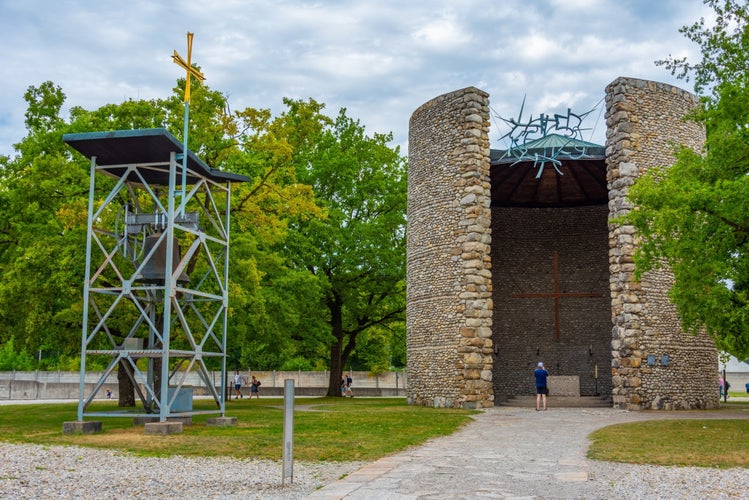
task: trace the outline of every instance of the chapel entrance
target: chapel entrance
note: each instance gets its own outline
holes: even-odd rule
[[[538,362],[543,361],[552,376],[579,377],[580,396],[611,395],[611,304],[609,284],[608,196],[604,147],[556,134],[548,134],[541,139],[524,144],[521,151],[492,151],[491,172],[492,207],[493,342],[494,346],[493,383],[496,403],[509,397],[534,394],[532,371]]]

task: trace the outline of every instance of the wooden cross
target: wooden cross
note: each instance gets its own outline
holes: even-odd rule
[[[188,31],[187,36],[187,59],[186,61],[178,54],[176,50],[173,51],[173,59],[176,64],[186,70],[186,79],[184,101],[186,103],[190,101],[190,87],[191,77],[194,77],[201,82],[205,80],[205,76],[198,70],[191,66],[192,43],[194,34]]]
[[[604,297],[603,293],[583,292],[569,292],[563,293],[559,291],[558,252],[555,250],[553,254],[553,265],[554,287],[554,291],[550,293],[524,293],[511,295],[514,298],[554,298],[555,323],[555,340],[560,340],[560,298],[569,297]]]

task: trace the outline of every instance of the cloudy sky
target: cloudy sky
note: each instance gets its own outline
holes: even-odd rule
[[[202,2],[182,0],[0,0],[0,74],[3,92],[0,101],[0,155],[13,153],[12,144],[24,137],[25,90],[49,80],[62,87],[67,97],[66,105],[91,109],[129,99],[165,97],[184,73],[170,58],[174,49],[186,58],[186,32],[194,32],[193,61],[201,67],[211,88],[228,95],[232,109],[254,107],[282,111],[282,97],[315,99],[325,103],[331,116],[345,106],[349,116],[359,119],[368,132],[394,132],[394,142],[406,153],[409,117],[418,106],[438,95],[472,85],[489,92],[493,111],[503,117],[516,116],[525,96],[527,113],[583,112],[599,106],[586,121],[586,139],[603,144],[605,131],[600,110],[605,86],[620,75],[652,79],[691,89],[691,82],[678,81],[653,61],[672,55],[698,60],[698,48],[677,31],[711,12],[698,0],[208,0]],[[502,147],[499,138],[506,130],[492,125],[492,147]]]

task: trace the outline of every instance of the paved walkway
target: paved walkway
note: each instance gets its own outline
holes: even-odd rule
[[[589,461],[585,458],[589,443],[587,436],[594,430],[611,424],[652,419],[697,418],[749,418],[749,411],[726,412],[702,411],[668,412],[631,412],[606,408],[553,408],[538,412],[533,408],[495,407],[475,416],[475,421],[452,435],[432,440],[424,445],[377,461],[317,491],[307,498],[326,499],[407,499],[426,498],[433,499],[486,497],[511,499],[528,498],[610,498],[615,496],[612,479],[607,476],[614,473],[606,469],[622,465]]]

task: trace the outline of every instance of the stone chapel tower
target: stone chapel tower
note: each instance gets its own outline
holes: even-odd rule
[[[489,94],[472,87],[435,98],[414,112],[410,122],[409,147],[407,278],[407,312],[408,400],[412,404],[440,407],[478,407],[493,406],[492,373],[492,319],[490,243],[489,122]]]
[[[672,279],[668,272],[655,271],[635,283],[632,257],[637,243],[633,228],[614,224],[610,220],[632,208],[626,198],[627,188],[651,166],[671,164],[674,143],[700,149],[705,137],[702,128],[681,118],[698,103],[694,95],[666,84],[620,77],[606,87],[607,137],[604,160],[599,160],[601,196],[580,206],[495,206],[492,195],[492,155],[489,139],[489,94],[472,87],[439,96],[419,107],[410,118],[409,167],[407,294],[408,403],[431,406],[480,408],[533,390],[531,368],[540,357],[552,367],[552,374],[580,376],[581,392],[591,391],[595,363],[595,388],[616,407],[631,409],[676,409],[717,407],[717,352],[709,337],[684,335],[666,294]],[[559,295],[556,299],[556,336],[548,335],[546,301],[520,301],[507,289],[545,287],[549,256],[553,251],[556,288],[557,264],[566,271],[570,287],[581,284],[591,288],[589,303],[569,299],[560,328]]]

